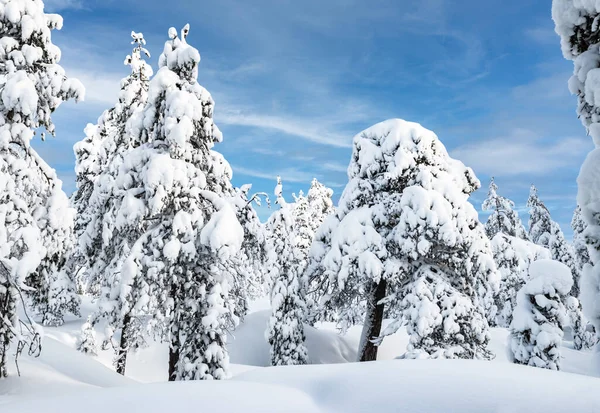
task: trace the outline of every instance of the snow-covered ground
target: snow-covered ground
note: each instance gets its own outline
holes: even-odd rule
[[[11,377],[0,382],[0,409],[2,413],[73,412],[85,409],[86,413],[107,412],[161,412],[186,409],[226,412],[362,412],[366,411],[447,412],[596,412],[600,405],[600,379],[594,376],[593,352],[572,350],[567,340],[561,350],[564,357],[561,372],[514,365],[508,362],[505,352],[507,331],[503,329],[492,329],[491,349],[497,354],[493,362],[462,360],[392,360],[404,352],[408,338],[404,329],[386,339],[380,349],[378,363],[347,363],[355,360],[360,328],[352,328],[345,337],[340,337],[333,326],[328,324],[307,328],[307,347],[312,365],[295,367],[269,367],[269,349],[264,337],[268,315],[267,302],[261,301],[253,304],[253,311],[231,337],[229,346],[233,376],[231,380],[220,382],[194,382],[164,383],[166,376],[167,350],[164,345],[157,345],[130,355],[127,367],[128,377],[122,377],[112,370],[112,355],[110,351],[101,352],[96,358],[75,351],[76,338],[84,319],[69,319],[63,327],[46,329],[43,353],[39,358],[22,357],[19,362],[21,377],[16,377],[14,363],[11,367]],[[91,309],[91,303],[84,301],[84,314]]]

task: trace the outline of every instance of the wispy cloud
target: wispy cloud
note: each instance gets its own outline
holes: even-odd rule
[[[302,183],[305,184],[310,183],[315,176],[311,173],[294,168],[282,168],[280,169],[274,168],[272,172],[268,172],[250,168],[232,165],[233,172],[241,175],[263,179],[275,181],[277,176],[280,176],[284,182]]]
[[[559,40],[558,35],[553,31],[551,24],[548,24],[540,27],[530,28],[525,30],[525,36],[539,44],[548,45],[559,45]]]
[[[253,127],[277,131],[287,135],[296,136],[314,143],[331,146],[345,148],[351,147],[351,136],[337,132],[328,130],[328,125],[315,125],[315,122],[310,119],[300,119],[288,116],[261,115],[231,111],[225,111],[219,113],[216,117],[217,121],[224,124]]]
[[[550,142],[530,130],[515,129],[508,136],[479,141],[460,146],[451,151],[452,156],[463,161],[468,166],[472,167],[475,172],[491,176],[543,175],[564,168],[571,168],[590,148],[589,140],[584,138],[567,137]]]
[[[83,9],[84,7],[83,0],[44,0],[45,11],[52,12],[60,11],[68,9]]]

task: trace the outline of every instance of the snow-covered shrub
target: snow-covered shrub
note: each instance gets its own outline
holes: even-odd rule
[[[273,283],[271,294],[271,302],[272,312],[267,331],[267,339],[271,347],[271,364],[275,366],[280,365],[291,365],[306,364],[308,360],[308,353],[304,344],[305,338],[303,322],[306,310],[304,281],[302,276],[306,263],[306,256],[298,244],[302,237],[297,234],[296,230],[292,207],[286,203],[282,195],[282,185],[279,176],[275,192],[280,209],[272,214],[267,224],[269,235],[268,246],[269,252],[268,263],[270,270],[269,276]]]
[[[94,328],[90,319],[88,319],[82,326],[81,331],[76,343],[76,348],[82,353],[95,356],[97,355],[97,351],[96,334]]]
[[[488,320],[495,325],[506,328],[511,324],[513,311],[516,305],[517,294],[529,278],[529,268],[532,262],[541,259],[551,259],[550,251],[546,248],[537,245],[519,238],[509,236],[499,232],[491,241],[494,258],[501,277],[498,293],[494,297],[494,305],[489,314]]]
[[[492,178],[489,186],[487,198],[483,201],[482,208],[485,211],[492,211],[487,220],[485,226],[486,233],[490,241],[494,236],[500,232],[504,234],[526,240],[528,240],[528,235],[519,217],[517,212],[513,209],[515,205],[514,202],[507,198],[501,196],[497,194],[498,187],[493,178]]]
[[[434,133],[415,123],[393,119],[377,124],[354,137],[352,159],[348,170],[349,180],[335,213],[326,219],[316,235],[307,272],[309,287],[323,313],[336,312],[342,329],[364,320],[359,356],[361,360],[375,360],[377,349],[374,340],[379,338],[386,302],[395,309],[421,277],[414,276],[423,265],[438,267],[446,274],[448,284],[472,303],[475,312],[483,316],[485,307],[493,305],[493,293],[499,284],[488,238],[468,197],[480,185],[472,170],[450,157],[445,148]],[[486,340],[469,344],[479,348],[472,353],[486,357]],[[402,321],[402,312],[396,312],[395,317]],[[486,322],[481,335],[486,336],[487,326]],[[394,333],[394,329],[387,329],[386,334]]]
[[[78,302],[73,293],[74,285],[70,273],[60,271],[66,253],[72,242],[73,215],[55,172],[42,160],[29,145],[35,131],[42,128],[54,136],[55,129],[50,116],[63,101],[73,98],[79,101],[84,95],[83,87],[77,80],[67,78],[63,69],[59,64],[60,50],[51,41],[51,31],[62,27],[62,18],[58,15],[44,14],[42,0],[3,0],[0,4],[0,146],[0,311],[3,321],[0,325],[0,378],[7,375],[6,363],[8,350],[15,336],[22,346],[31,338],[37,339],[39,335],[28,319],[21,319],[17,312],[17,301],[27,291],[37,311],[41,313],[46,324],[60,324],[65,311],[77,311]],[[34,351],[40,348],[34,345]]]
[[[560,347],[562,342],[564,326],[568,324],[568,319],[563,301],[571,289],[573,282],[571,273],[568,267],[559,262],[551,260],[539,260],[532,263],[530,267],[530,279],[518,293],[517,302],[513,315],[513,320],[510,326],[509,349],[509,355],[514,363],[556,370],[560,369]]]

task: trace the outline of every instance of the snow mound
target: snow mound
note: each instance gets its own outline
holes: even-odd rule
[[[270,315],[270,311],[266,310],[249,314],[228,340],[228,349],[231,363],[245,365],[265,367],[270,365],[270,348],[265,338],[265,333]],[[338,335],[333,331],[319,330],[313,327],[305,325],[306,344],[310,364],[331,364],[352,362],[356,361],[356,346],[354,342]]]
[[[593,412],[600,402],[600,393],[596,390],[600,383],[599,379],[508,364],[501,364],[468,360],[398,360],[383,362],[359,363],[330,366],[312,366],[260,369],[237,376],[235,380],[287,386],[302,390],[311,396],[324,412],[388,412],[397,411],[430,413],[439,412],[483,413],[490,412]]]

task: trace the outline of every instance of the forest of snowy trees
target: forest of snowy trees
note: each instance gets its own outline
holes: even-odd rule
[[[253,192],[251,185],[234,186],[232,168],[219,149],[225,139],[215,121],[215,101],[198,80],[201,53],[187,42],[191,28],[169,29],[157,65],[153,66],[143,33],[131,32],[131,53],[124,58],[129,74],[121,80],[118,100],[83,131],[84,138],[74,146],[77,190],[68,198],[54,170],[32,149],[31,140],[57,134],[51,117],[63,101],[84,99],[84,85],[68,76],[60,65],[60,48],[52,43],[51,31],[62,28],[62,17],[44,12],[43,0],[0,0],[0,361],[0,378],[9,376],[8,365],[23,354],[38,355],[43,351],[43,327],[61,326],[67,315],[79,317],[82,297],[90,298],[95,310],[85,318],[75,346],[89,357],[110,349],[116,372],[126,376],[129,355],[154,343],[166,343],[169,381],[223,379],[230,377],[228,337],[246,319],[251,301],[268,296],[271,313],[261,332],[269,346],[271,366],[310,364],[306,329],[333,322],[342,334],[357,325],[362,329],[356,362],[375,361],[386,338],[405,328],[409,344],[395,350],[400,359],[494,359],[489,333],[493,327],[510,331],[506,347],[512,363],[554,370],[561,369],[561,343],[568,330],[576,351],[587,351],[597,345],[600,323],[600,95],[600,1],[553,0],[552,13],[565,58],[573,60],[575,71],[567,86],[578,98],[577,114],[596,146],[582,166],[572,220],[573,240],[568,240],[533,184],[526,204],[529,215],[526,223],[492,177],[483,204],[474,206],[471,195],[482,186],[472,169],[450,156],[439,136],[419,124],[397,119],[384,120],[354,136],[346,186],[334,205],[334,191],[316,179],[306,183],[309,191],[284,199],[285,179],[273,174],[274,193]],[[261,223],[255,206],[266,204],[272,209],[269,219]]]

